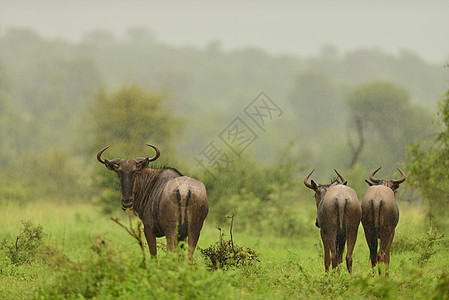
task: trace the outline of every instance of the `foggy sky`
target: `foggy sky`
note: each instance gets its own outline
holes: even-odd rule
[[[253,46],[264,49],[274,54],[316,55],[325,44],[334,45],[342,53],[360,48],[378,48],[393,53],[397,53],[403,50],[414,52],[430,62],[447,63],[449,56],[449,19],[446,15],[449,11],[449,1],[379,1],[286,1],[282,2],[266,1],[170,1],[172,2],[133,0],[62,1],[50,0],[37,1],[27,0],[0,0],[0,33],[4,34],[7,28],[19,26],[32,28],[45,37],[66,39],[77,42],[86,34],[97,29],[114,32],[118,36],[123,36],[127,29],[136,26],[143,26],[154,32],[158,41],[176,45],[189,45],[203,47],[212,41],[219,40],[224,50]]]

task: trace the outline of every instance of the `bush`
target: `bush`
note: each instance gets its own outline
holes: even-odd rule
[[[258,231],[264,231],[269,228],[278,234],[289,235],[303,232],[302,220],[298,221],[298,213],[297,215],[299,187],[302,187],[302,182],[296,174],[303,169],[301,165],[302,159],[292,154],[294,143],[290,143],[277,162],[273,164],[262,164],[245,155],[232,161],[228,169],[222,170],[214,178],[207,176],[202,179],[206,186],[211,209],[208,218],[212,220],[219,225],[223,225],[225,214],[234,214],[240,219],[236,230],[247,229]]]
[[[436,290],[430,299],[434,300],[445,299],[449,299],[449,276],[447,272],[443,272],[439,280],[437,285]]]
[[[232,219],[230,229],[230,240],[224,240],[224,234],[220,228],[218,228],[220,232],[219,236],[219,240],[216,244],[209,247],[205,249],[200,249],[201,253],[208,259],[206,262],[207,265],[210,270],[225,269],[225,270],[232,267],[239,267],[252,265],[254,262],[258,261],[258,254],[250,248],[244,248],[239,246],[234,243],[232,236],[232,231],[234,216],[226,216]]]
[[[444,234],[439,232],[436,228],[430,228],[424,236],[420,237],[414,237],[414,238],[409,235],[397,236],[392,245],[391,251],[394,253],[402,253],[408,251],[415,253],[418,255],[417,261],[416,262],[422,267],[430,260],[437,251],[437,246],[443,244],[446,240]]]
[[[85,261],[75,264],[68,264],[55,275],[53,280],[45,282],[36,292],[36,297],[46,299],[99,298],[109,299],[114,298],[133,299],[222,299],[226,296],[234,298],[239,295],[224,278],[224,274],[217,272],[212,274],[200,266],[190,263],[184,254],[167,252],[167,256],[151,260],[147,265],[146,269],[139,267],[140,261],[129,255],[125,255],[113,247],[102,237],[98,237],[92,242],[91,251],[91,257]]]
[[[406,159],[407,169],[409,170],[408,177],[408,181],[411,186],[419,191],[427,207],[428,219],[431,226],[437,227],[441,230],[447,229],[448,210],[446,209],[449,203],[448,199],[446,196],[449,183],[449,176],[447,171],[449,167],[449,89],[445,94],[444,98],[439,104],[439,110],[438,115],[440,123],[441,132],[429,139],[423,139],[410,146],[408,150]]]
[[[16,238],[15,241],[7,241],[5,238],[2,243],[1,248],[6,250],[6,254],[9,259],[11,263],[17,266],[26,263],[31,263],[36,257],[39,251],[43,244],[43,238],[47,235],[43,232],[43,228],[39,225],[40,226],[34,226],[28,221],[22,221],[23,226],[24,228]]]

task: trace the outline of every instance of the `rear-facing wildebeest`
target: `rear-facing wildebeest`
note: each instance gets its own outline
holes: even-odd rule
[[[315,191],[315,196],[317,208],[317,213],[316,226],[319,227],[324,249],[324,255],[325,271],[329,273],[329,267],[332,260],[332,269],[337,267],[342,261],[344,249],[347,241],[347,246],[346,265],[349,273],[352,273],[352,256],[357,237],[357,233],[361,218],[361,208],[355,191],[346,185],[347,181],[334,169],[334,170],[343,182],[341,183],[337,180],[330,184],[317,184],[312,180],[310,184],[308,180],[314,170],[309,173],[304,180],[305,186]]]
[[[370,250],[370,259],[373,268],[377,262],[383,262],[388,266],[390,259],[390,249],[394,237],[395,229],[398,223],[399,217],[399,210],[395,200],[395,195],[400,184],[406,180],[406,175],[402,170],[398,169],[402,176],[399,180],[393,180],[377,179],[373,176],[379,171],[380,167],[372,172],[369,178],[372,182],[366,181],[370,186],[365,193],[362,202],[362,223],[365,233],[366,240]],[[380,239],[380,248],[378,252],[378,245],[378,239]]]
[[[157,147],[147,144],[157,152],[153,158],[135,158],[128,160],[118,158],[112,160],[102,159],[101,155],[109,146],[104,148],[98,152],[97,157],[98,161],[105,165],[108,169],[117,173],[120,184],[122,197],[121,204],[123,210],[132,209],[138,214],[144,226],[144,233],[148,243],[150,255],[157,256],[156,237],[166,237],[168,250],[174,251],[178,242],[187,239],[189,248],[189,254],[191,258],[197,244],[204,221],[208,213],[208,202],[204,184],[197,180],[183,175],[175,169],[171,168],[154,169],[149,167],[149,162],[154,161],[161,155]]]

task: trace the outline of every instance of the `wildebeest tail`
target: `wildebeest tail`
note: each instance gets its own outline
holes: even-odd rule
[[[188,225],[187,210],[190,198],[191,198],[191,192],[189,189],[185,199],[185,207],[183,211],[182,206],[182,200],[183,200],[180,192],[177,188],[176,193],[176,194],[178,202],[178,213],[179,217],[178,222],[178,242],[185,240],[185,239],[188,235]]]
[[[346,199],[345,202],[343,210],[343,214],[340,216],[339,206],[338,202],[335,202],[335,212],[336,210],[338,229],[337,227],[336,245],[337,257],[338,257],[342,258],[345,247],[346,239],[346,230],[345,219],[347,211],[348,202]],[[339,220],[341,216],[342,220]]]
[[[371,215],[371,219],[373,223],[373,225],[369,239],[370,258],[372,266],[374,266],[377,262],[377,254],[378,242],[380,226],[380,220],[381,210],[383,205],[383,201],[381,200],[379,205],[379,209],[376,217],[374,202],[372,199],[370,202]]]

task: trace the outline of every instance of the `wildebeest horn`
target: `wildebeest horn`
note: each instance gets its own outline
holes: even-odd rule
[[[369,179],[374,183],[378,183],[381,181],[375,178],[374,177],[375,173],[379,172],[377,171],[381,169],[381,167],[378,168],[370,174]]]
[[[149,161],[147,162],[155,161],[160,155],[160,150],[156,147],[152,145],[148,144],[145,144],[150,147],[151,147],[156,151],[156,155],[152,158],[147,158],[149,157],[145,158],[139,157],[134,159],[135,161],[140,162],[147,160]]]
[[[152,158],[148,160],[150,161],[155,161],[160,155],[160,150],[155,146],[149,144],[145,144],[150,147],[151,147],[156,151],[156,155]]]
[[[304,185],[309,188],[315,190],[315,188],[312,184],[308,182],[308,180],[311,175],[315,170],[314,168],[305,178],[304,181]]]
[[[105,164],[105,162],[106,161],[102,160],[101,156],[104,151],[110,147],[110,145],[106,147],[99,151],[97,155],[97,159],[100,163]]]
[[[367,180],[364,181],[370,186],[374,185],[373,184],[373,183]]]
[[[334,170],[338,176],[339,176],[342,181],[342,184],[345,185],[347,184],[347,180],[345,180],[345,179],[335,168]]]
[[[401,169],[397,168],[397,170],[401,173],[402,177],[401,179],[397,180],[393,180],[393,183],[399,184],[405,181],[406,179],[406,175]]]

